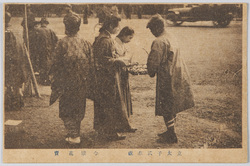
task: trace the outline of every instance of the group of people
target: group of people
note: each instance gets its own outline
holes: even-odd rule
[[[105,19],[93,44],[86,40],[78,33],[80,29],[81,19],[79,15],[69,10],[69,13],[64,17],[63,22],[65,26],[65,32],[66,36],[57,42],[55,35],[50,30],[50,37],[55,38],[54,42],[48,44],[51,50],[49,55],[53,55],[52,61],[49,71],[52,92],[49,104],[53,104],[59,98],[59,117],[63,120],[65,128],[67,129],[67,135],[65,140],[71,144],[78,144],[81,142],[80,133],[80,125],[85,115],[86,99],[89,98],[94,101],[94,128],[100,137],[109,141],[122,140],[126,138],[122,133],[131,132],[138,130],[130,126],[129,119],[133,112],[129,82],[129,75],[126,69],[126,65],[130,64],[131,58],[124,44],[130,42],[136,32],[130,27],[126,26],[119,32],[119,23],[121,20],[119,16],[111,12],[106,12]],[[147,67],[149,76],[152,77],[157,76],[156,99],[156,115],[163,116],[166,126],[166,132],[159,134],[159,141],[167,143],[177,143],[177,137],[174,128],[176,113],[173,107],[174,99],[172,91],[171,78],[169,66],[173,58],[173,49],[167,35],[163,18],[159,15],[155,15],[150,20],[147,25],[151,32],[156,38],[152,44],[151,51],[148,57]],[[8,40],[6,37],[6,56],[17,54],[14,52],[8,53]],[[120,32],[114,40],[111,36],[112,34],[116,34]],[[47,56],[47,52],[39,52],[43,56]],[[45,30],[40,33],[48,33]],[[35,44],[31,40],[30,45]],[[48,50],[46,47],[41,50]]]
[[[63,120],[68,133],[65,140],[70,143],[80,143],[80,126],[85,114],[86,100],[90,95],[94,102],[94,128],[103,139],[111,140],[122,140],[127,137],[120,133],[129,132],[136,132],[137,129],[133,128],[129,123],[129,118],[133,112],[132,109],[131,95],[129,85],[129,76],[125,66],[130,62],[131,58],[128,53],[124,44],[130,42],[134,35],[134,30],[127,26],[119,32],[119,27],[120,17],[115,15],[111,12],[106,12],[106,16],[98,35],[92,45],[81,37],[78,33],[81,23],[80,17],[73,12],[64,19],[66,37],[59,41],[55,51],[55,62],[51,69],[52,79],[52,101],[59,97],[59,117]],[[157,97],[156,115],[163,116],[167,128],[166,132],[159,134],[160,141],[171,143],[177,143],[177,139],[174,128],[175,114],[172,108],[173,100],[171,93],[171,84],[170,77],[165,69],[168,63],[161,64],[161,60],[165,58],[165,51],[170,52],[171,45],[165,35],[165,28],[164,21],[160,15],[155,15],[149,22],[147,26],[157,38],[153,43],[148,59],[148,71],[150,76],[154,77],[157,72],[157,86],[158,90]],[[113,34],[118,34],[114,40],[111,36]]]
[[[46,17],[42,17],[40,21],[36,21],[35,18],[34,14],[30,11],[30,7],[28,7],[27,10],[27,25],[25,24],[25,20],[24,18],[21,24],[23,27],[24,31],[23,35],[24,41],[26,47],[29,51],[33,69],[34,71],[38,76],[39,73],[39,78],[38,82],[42,85],[50,85],[49,75],[48,75],[51,64],[52,66],[53,57],[53,53],[55,48],[58,41],[58,37],[57,37],[55,32],[46,26],[50,23],[49,22]],[[26,33],[28,33],[28,38],[27,40],[27,36]],[[26,27],[28,29],[27,32],[26,31]]]
[[[86,104],[86,98],[91,98],[94,102],[94,128],[103,139],[112,140],[119,140],[126,138],[118,133],[129,132],[133,132],[137,131],[129,124],[128,118],[132,113],[132,107],[131,96],[129,87],[128,74],[126,70],[126,64],[130,63],[131,57],[127,52],[124,44],[130,42],[134,35],[134,30],[127,26],[123,28],[117,36],[115,40],[111,39],[111,34],[116,34],[119,30],[119,24],[120,18],[111,12],[106,12],[105,19],[99,31],[99,36],[96,37],[93,45],[81,37],[78,33],[81,23],[81,19],[78,14],[72,12],[65,16],[63,21],[65,25],[65,34],[68,35],[59,41],[55,50],[55,59],[50,71],[52,78],[51,83],[52,93],[50,101],[52,105],[59,97],[59,116],[64,122],[65,127],[68,132],[66,139],[69,143],[80,143],[80,124],[84,117]]]

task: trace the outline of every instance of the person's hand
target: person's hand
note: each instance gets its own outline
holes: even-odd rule
[[[115,60],[117,60],[122,61],[127,67],[130,63],[130,60],[128,58],[124,57],[120,57]]]
[[[150,77],[154,77],[155,75],[155,73],[151,74],[149,74]]]

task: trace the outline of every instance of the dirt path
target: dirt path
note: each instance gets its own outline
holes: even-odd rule
[[[135,133],[128,133],[125,140],[114,142],[104,142],[98,138],[93,128],[93,103],[90,101],[87,102],[86,116],[81,125],[82,143],[78,148],[188,148],[240,148],[242,137],[242,99],[241,91],[242,81],[241,72],[237,73],[242,67],[242,26],[241,22],[232,22],[228,28],[214,28],[211,22],[199,22],[195,23],[185,23],[179,27],[167,27],[168,32],[174,35],[178,41],[181,49],[181,55],[185,58],[190,74],[193,86],[195,101],[195,107],[189,110],[177,114],[176,130],[179,140],[178,144],[169,145],[156,143],[157,133],[165,131],[162,117],[155,117],[154,113],[155,97],[155,79],[152,79],[148,76],[130,76],[130,82],[134,115],[129,119],[132,126],[139,130]],[[43,87],[39,87],[43,99],[31,98],[25,99],[25,106],[22,110],[13,112],[6,112],[4,122],[10,119],[17,120],[22,120],[21,124],[15,127],[11,126],[5,126],[5,148],[69,148],[64,139],[66,133],[62,122],[58,116],[58,103],[48,107],[50,91],[50,87]],[[146,27],[148,19],[135,19],[127,20],[123,19],[121,23],[121,27],[129,25],[135,29],[135,37],[128,45],[134,56],[132,60],[137,61],[141,64],[146,64],[147,56],[143,48],[149,50],[154,37]],[[89,24],[82,26],[79,34],[92,43],[94,39],[93,28],[98,19],[89,19]],[[56,31],[59,36],[64,34],[64,26],[61,18],[49,18],[49,27]],[[11,23],[14,30],[20,35],[22,35],[21,18],[13,18]]]
[[[81,145],[73,148],[120,148],[126,149],[139,148],[211,148],[240,147],[241,138],[240,134],[227,127],[227,124],[213,121],[193,116],[191,112],[195,111],[196,107],[178,114],[176,124],[176,130],[179,140],[178,144],[169,145],[167,144],[160,144],[156,142],[158,133],[165,131],[163,118],[154,116],[154,95],[153,86],[147,90],[142,86],[140,87],[132,86],[133,106],[134,113],[130,120],[130,122],[133,127],[138,129],[136,133],[124,133],[127,137],[125,140],[112,142],[103,142],[97,135],[93,129],[93,102],[88,99],[86,115],[81,125],[81,133],[82,141]],[[40,87],[40,91],[42,92],[42,99],[30,98],[25,100],[26,106],[21,111],[7,112],[5,116],[5,121],[11,119],[18,120],[22,120],[21,124],[15,127],[11,126],[6,126],[6,133],[5,131],[6,140],[5,144],[6,148],[72,148],[63,140],[66,133],[62,122],[58,116],[58,103],[55,104],[49,107],[48,105],[49,101],[50,87]],[[145,79],[144,76],[138,76],[136,82]],[[148,82],[154,84],[154,80],[152,79]]]

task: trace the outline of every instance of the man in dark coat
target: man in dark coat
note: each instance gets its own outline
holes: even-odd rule
[[[151,31],[152,34],[157,38],[153,41],[147,63],[148,74],[153,78],[157,74],[156,97],[156,108],[155,113],[159,116],[163,116],[167,129],[167,131],[157,136],[161,136],[160,141],[164,141],[168,143],[177,143],[177,138],[176,134],[174,130],[175,114],[173,107],[173,95],[171,86],[170,66],[169,62],[170,62],[172,58],[171,51],[171,44],[166,35],[164,23],[163,19],[160,15],[156,15],[152,17],[147,26]]]
[[[37,41],[38,46],[37,48],[38,60],[39,78],[40,76],[39,82],[43,85],[50,85],[50,83],[48,73],[52,63],[53,55],[52,55],[55,49],[58,39],[54,31],[48,28],[47,27],[47,26],[49,23],[47,19],[48,18],[43,17],[40,22],[42,27],[38,28]]]
[[[25,69],[24,60],[25,62],[25,53],[21,41],[17,39],[13,32],[10,29],[10,24],[9,24],[11,17],[10,13],[6,12],[5,15],[5,89],[5,110],[17,110],[24,106],[22,95],[21,91],[22,85],[25,81],[26,76]]]
[[[157,14],[152,17],[147,26],[150,29],[152,34],[157,37],[153,42],[151,47],[151,51],[148,57],[147,65],[148,73],[151,77],[157,76],[156,93],[156,107],[155,114],[159,116],[163,116],[167,130],[167,131],[157,135],[161,138],[157,142],[166,143],[177,143],[177,137],[174,129],[176,114],[180,112],[194,107],[194,100],[189,73],[185,64],[184,60],[181,58],[178,43],[173,36],[166,32],[164,20],[161,16]]]
[[[92,63],[91,62],[92,51],[91,44],[87,41],[79,37],[78,32],[80,28],[81,23],[81,19],[78,14],[73,14],[64,19],[65,29],[67,36],[60,40],[57,45],[55,52],[55,60],[50,72],[52,76],[52,81],[51,86],[52,92],[50,100],[52,105],[58,97],[59,99],[59,116],[63,121],[68,133],[66,137],[66,141],[72,144],[78,144],[81,142],[80,137],[80,125],[85,115],[86,100],[87,92],[87,79],[89,72],[90,67]]]

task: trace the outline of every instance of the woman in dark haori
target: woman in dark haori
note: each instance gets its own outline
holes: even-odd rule
[[[116,50],[114,41],[111,37],[111,34],[116,34],[119,29],[119,24],[120,18],[110,12],[106,12],[105,20],[102,27],[99,31],[100,33],[98,37],[97,36],[93,45],[93,50],[96,72],[96,96],[94,106],[94,129],[104,138],[108,140],[121,140],[126,138],[118,134],[121,131],[130,131],[131,128],[128,122],[128,113],[126,110],[126,104],[124,103],[124,99],[121,99],[122,95],[119,95],[122,93],[120,83],[116,76],[117,70],[121,64],[117,61],[118,55],[116,54]]]
[[[68,133],[66,137],[66,141],[72,144],[78,144],[81,142],[80,135],[80,125],[85,115],[86,100],[87,94],[87,80],[90,68],[92,63],[91,61],[92,51],[91,44],[83,38],[79,37],[78,32],[80,28],[81,22],[81,18],[76,13],[72,13],[64,19],[66,37],[65,37],[58,42],[55,52],[55,60],[50,72],[52,76],[52,92],[50,100],[50,104],[53,104],[58,97],[59,99],[59,116],[63,121]]]

